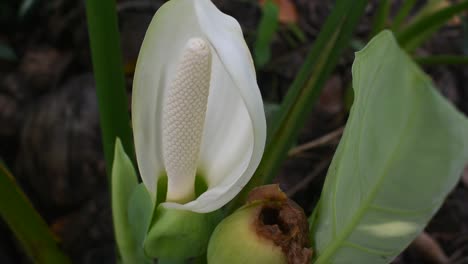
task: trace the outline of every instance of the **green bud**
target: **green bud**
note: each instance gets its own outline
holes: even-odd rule
[[[171,259],[184,259],[199,256],[206,252],[206,248],[210,237],[214,229],[220,218],[220,213],[217,211],[205,214],[195,213],[194,212],[169,208],[159,205],[153,223],[150,227],[144,242],[145,253],[149,256],[154,258]]]
[[[310,263],[312,252],[309,247],[307,219],[302,209],[286,197],[277,185],[267,185],[255,189],[250,193],[247,204],[222,221],[216,228],[209,242],[207,256],[209,264],[223,263],[230,264],[244,263],[269,264],[279,264],[292,263],[297,264]]]

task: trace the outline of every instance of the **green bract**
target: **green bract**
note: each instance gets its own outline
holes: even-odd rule
[[[150,214],[147,218],[151,217],[152,208],[152,204],[143,209],[139,214],[137,208],[141,208],[148,204],[148,198],[135,199],[144,195],[144,190],[139,186],[137,177],[131,161],[124,151],[120,139],[117,139],[115,144],[114,159],[112,171],[112,210],[116,241],[120,254],[121,259],[123,263],[149,263],[150,261],[145,256],[142,245],[148,223],[140,214]],[[138,225],[134,224],[137,217],[139,220]],[[137,230],[137,225],[141,231]]]
[[[167,259],[184,259],[199,256],[206,252],[207,247],[211,234],[219,221],[222,214],[218,211],[202,214],[189,211],[170,208],[166,208],[163,206],[159,206],[156,211],[155,219],[155,223],[148,232],[144,245],[146,254],[152,257]]]
[[[316,253],[316,263],[388,263],[414,239],[441,205],[445,197],[457,182],[468,159],[468,120],[436,91],[430,80],[400,48],[389,31],[385,31],[373,39],[364,50],[357,53],[353,69],[353,86],[355,90],[355,101],[342,140],[339,145],[328,173],[316,215],[316,220],[312,219],[312,233],[313,247]]]
[[[262,156],[266,137],[266,125],[261,96],[256,81],[253,63],[239,25],[235,19],[220,12],[210,0],[170,0],[157,11],[148,29],[139,55],[135,72],[132,103],[132,114],[136,154],[140,172],[143,181],[153,199],[157,197],[157,184],[163,175],[167,175],[167,196],[163,206],[178,209],[204,213],[213,211],[220,208],[235,196],[249,180],[257,167]],[[207,190],[196,198],[194,192],[194,181],[197,174],[203,176],[208,186]]]

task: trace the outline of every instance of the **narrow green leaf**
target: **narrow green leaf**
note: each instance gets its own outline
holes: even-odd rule
[[[371,36],[374,36],[384,29],[386,27],[386,23],[389,16],[392,1],[388,0],[381,0],[383,1],[379,1],[379,5],[376,13],[374,16],[373,26],[371,34]]]
[[[268,130],[273,126],[275,117],[278,113],[280,109],[280,105],[275,103],[269,102],[264,102],[264,108],[267,125]]]
[[[414,20],[411,24],[401,31],[397,33],[397,38],[401,46],[405,48],[406,51],[412,52],[429,38],[442,26],[451,18],[455,15],[460,13],[468,9],[468,0],[464,0],[459,3],[451,5],[424,15]]]
[[[56,241],[45,222],[35,210],[31,203],[16,183],[12,175],[0,159],[0,215],[12,231],[22,247],[24,251],[34,263],[43,264],[65,264],[70,263],[68,257],[61,252],[56,243]]]
[[[275,117],[276,122],[270,131],[264,155],[258,169],[253,177],[237,198],[231,202],[228,211],[231,212],[242,205],[249,191],[256,186],[262,185],[272,181],[291,147],[295,141],[320,93],[323,86],[333,70],[337,62],[339,57],[345,48],[349,46],[349,42],[352,36],[354,29],[363,13],[368,0],[342,0],[337,2],[332,12],[327,20],[314,45],[307,57],[300,71],[291,86],[278,114]]]
[[[257,67],[261,68],[270,60],[271,56],[271,50],[270,46],[272,42],[278,27],[279,7],[270,0],[267,0],[265,4],[262,9],[262,15],[257,31],[257,36],[254,47],[254,53],[255,63]]]
[[[100,123],[102,134],[104,151],[108,176],[110,177],[114,153],[115,139],[119,137],[126,152],[132,161],[134,161],[134,152],[131,128],[128,110],[128,100],[126,95],[124,75],[117,20],[115,0],[86,0],[86,9],[92,56],[93,67],[100,115]]]
[[[138,199],[145,193],[138,192],[139,187],[137,175],[131,161],[124,151],[120,139],[117,139],[115,146],[115,156],[112,171],[112,207],[115,235],[117,244],[123,264],[142,263],[149,263],[144,256],[142,245],[143,238],[141,238],[143,232],[139,229],[132,228],[130,220],[140,213],[139,209],[148,209],[144,199]],[[141,228],[145,229],[144,219],[141,219]],[[148,214],[152,215],[152,206],[150,206]]]
[[[432,55],[434,56],[415,57],[414,59],[416,63],[423,65],[468,65],[468,56],[452,55]]]
[[[300,43],[305,43],[307,39],[305,34],[301,28],[295,23],[289,23],[287,26],[289,31],[291,32],[294,37],[300,41]]]
[[[436,12],[442,8],[447,6],[449,3],[450,5],[449,0],[427,0],[415,15],[412,22],[417,21],[421,19],[426,16]]]
[[[363,51],[357,53],[353,69],[353,86],[355,90],[355,101],[342,140],[339,145],[328,173],[317,212],[317,219],[312,225],[314,229],[311,234],[316,254],[316,264],[325,263],[387,263],[401,252],[419,233],[441,205],[446,196],[458,181],[464,166],[468,160],[468,120],[437,92],[429,79],[397,44],[391,32],[385,31],[373,39]]]
[[[416,0],[407,0],[403,2],[402,5],[393,20],[392,26],[392,30],[395,31],[399,29],[403,23],[410,13],[412,9],[416,3]]]

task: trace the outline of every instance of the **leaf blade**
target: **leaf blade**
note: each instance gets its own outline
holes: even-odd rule
[[[440,206],[448,192],[453,188],[468,157],[468,121],[434,90],[430,81],[398,46],[392,34],[388,30],[380,34],[362,51],[358,53],[353,68],[353,81],[356,97],[346,129],[329,170],[319,206],[317,222],[312,224],[315,228],[313,238],[318,256],[317,263],[387,263],[399,253],[420,231]],[[424,188],[419,187],[425,181]]]

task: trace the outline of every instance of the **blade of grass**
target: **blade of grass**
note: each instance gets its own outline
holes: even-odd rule
[[[134,152],[131,133],[130,121],[128,111],[128,104],[125,87],[125,83],[119,34],[117,22],[116,7],[115,0],[86,0],[86,8],[90,40],[95,81],[99,106],[100,117],[100,121],[107,172],[110,180],[114,151],[115,141],[118,136],[121,140],[125,151],[129,156],[134,164]]]
[[[415,57],[414,59],[418,64],[423,65],[468,65],[468,56],[450,55],[432,55],[434,56]]]
[[[376,13],[373,20],[373,26],[371,34],[371,37],[374,36],[385,28],[387,20],[389,16],[391,5],[391,1],[389,0],[383,0],[379,2],[379,5]]]
[[[410,13],[412,9],[416,3],[416,0],[407,0],[405,1],[404,1],[401,7],[396,15],[393,20],[392,27],[391,26],[392,31],[396,31],[400,29],[401,26]]]
[[[451,18],[455,15],[464,11],[468,9],[468,0],[464,0],[456,4],[451,5],[446,7],[427,15],[422,17],[404,29],[397,33],[397,38],[400,44],[403,48],[409,52],[411,52],[418,47],[431,36],[437,30],[447,22]]]
[[[364,11],[367,1],[365,0],[342,0],[337,2],[335,7],[327,20],[314,45],[307,57],[300,71],[293,82],[276,118],[276,123],[269,134],[266,147],[263,158],[255,174],[248,184],[243,190],[230,204],[227,211],[231,212],[244,202],[245,198],[250,190],[255,187],[272,181],[295,139],[296,139],[320,93],[322,88],[335,66],[342,51],[348,46],[354,30],[358,22]]]
[[[20,190],[13,177],[4,164],[0,160],[0,215],[12,231],[22,247],[24,251],[34,263],[45,264],[62,264],[71,263],[68,258],[59,248],[54,237],[45,222],[35,210],[25,194]]]

